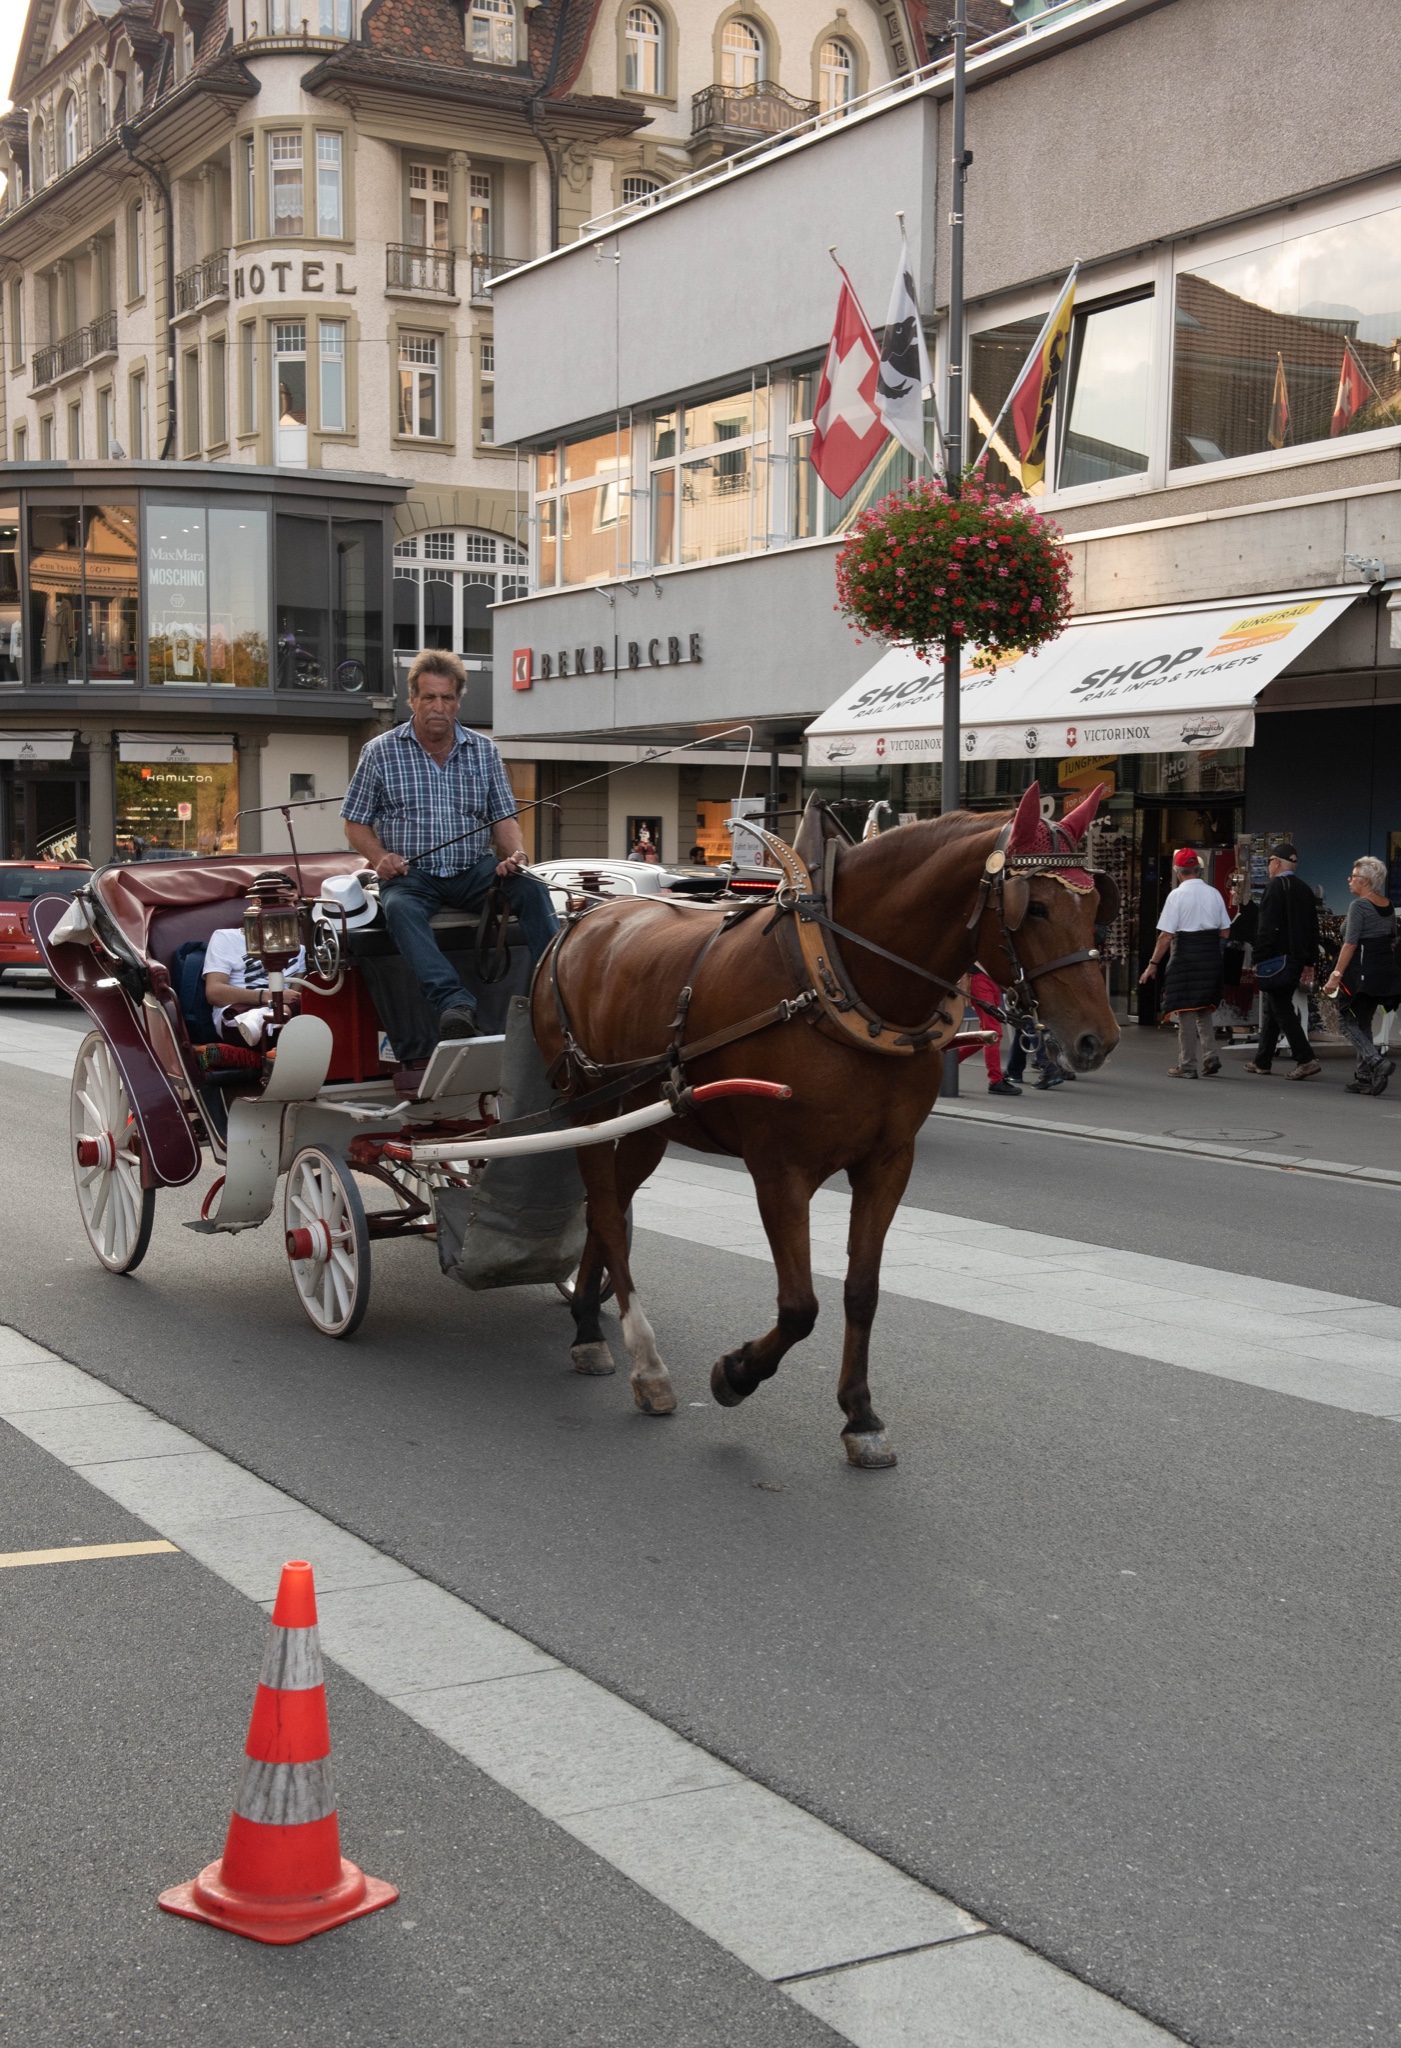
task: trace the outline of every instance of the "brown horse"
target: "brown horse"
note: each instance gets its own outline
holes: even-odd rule
[[[855,1031],[874,1037],[883,1018],[887,1051],[869,1050],[816,995],[796,1020],[775,1022],[685,1064],[689,1083],[741,1076],[787,1083],[791,1100],[731,1099],[578,1155],[588,1194],[588,1236],[574,1291],[575,1369],[588,1374],[614,1371],[598,1308],[606,1269],[616,1291],[636,1404],[650,1415],[674,1411],[677,1399],[631,1277],[626,1232],[627,1207],[673,1138],[696,1149],[741,1156],[751,1175],[778,1277],[778,1314],[774,1328],[726,1353],[712,1369],[711,1390],[720,1404],[735,1407],[775,1372],[787,1349],[811,1333],[819,1310],[810,1273],[809,1204],[816,1189],[843,1170],[853,1191],[844,1300],[846,1329],[838,1392],[849,1462],[867,1468],[896,1462],[867,1390],[867,1360],[884,1241],[912,1168],[915,1141],[939,1094],[944,1059],[928,1040],[928,1012],[978,962],[996,983],[1038,1006],[1065,1059],[1081,1073],[1098,1067],[1120,1037],[1093,949],[1093,928],[1111,884],[1082,870],[1075,852],[1098,806],[1098,790],[1053,828],[1043,823],[1035,785],[1014,815],[955,813],[890,831],[828,857],[826,842],[840,833],[823,807],[810,804],[795,846],[813,872],[833,877],[827,917],[898,960],[845,942],[846,992],[861,999]],[[575,1051],[570,1087],[587,1089],[605,1071],[656,1058],[677,1036],[694,1045],[802,993],[801,963],[770,904],[718,931],[716,910],[661,898],[609,901],[570,927],[535,981],[535,1034],[547,1057]],[[946,1037],[963,1011],[961,993],[942,1017]]]

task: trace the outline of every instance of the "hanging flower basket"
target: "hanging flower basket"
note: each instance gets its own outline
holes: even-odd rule
[[[904,486],[861,516],[836,558],[838,608],[862,635],[911,644],[922,657],[933,647],[968,642],[991,654],[1026,651],[1056,638],[1070,618],[1069,559],[1057,528],[1019,495],[1004,495],[980,479],[969,477],[955,499],[940,481],[926,479]]]

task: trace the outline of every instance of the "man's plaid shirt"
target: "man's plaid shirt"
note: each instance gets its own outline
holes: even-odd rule
[[[441,768],[419,743],[409,721],[371,739],[363,749],[340,813],[343,820],[372,826],[386,850],[412,859],[458,834],[466,835],[420,864],[420,871],[444,876],[468,871],[490,846],[490,827],[498,820],[516,815],[515,799],[499,752],[491,740],[458,724],[454,727],[457,744]]]

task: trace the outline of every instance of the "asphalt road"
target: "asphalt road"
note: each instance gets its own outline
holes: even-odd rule
[[[1091,1309],[1079,1343],[887,1295],[876,1330],[874,1387],[902,1451],[896,1473],[855,1474],[840,1461],[834,1393],[841,1289],[824,1280],[819,1330],[751,1404],[725,1414],[705,1396],[713,1357],[771,1320],[771,1279],[763,1265],[648,1234],[642,1196],[635,1264],[683,1405],[665,1424],[634,1414],[622,1379],[584,1382],[568,1371],[566,1311],[543,1290],[470,1298],[441,1279],[423,1247],[379,1246],[372,1312],[353,1345],[329,1345],[301,1322],[274,1230],[211,1241],[180,1230],[201,1190],[162,1198],[152,1253],[135,1279],[111,1280],[86,1253],[65,1162],[66,1090],[57,1079],[0,1066],[0,1169],[9,1193],[3,1318],[488,1612],[1089,1981],[1195,2043],[1332,2048],[1400,2036],[1397,1690],[1397,1426],[1096,1347]],[[911,1203],[1393,1303],[1394,1193],[964,1124],[925,1139]],[[646,2010],[631,2040],[683,2039]],[[235,1695],[245,1697],[248,1649],[240,1640]]]

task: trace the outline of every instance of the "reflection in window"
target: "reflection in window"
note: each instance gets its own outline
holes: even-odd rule
[[[307,381],[305,321],[276,322],[273,329],[276,438],[276,461],[281,466],[305,467],[307,462]]]
[[[117,859],[134,861],[155,848],[206,856],[237,851],[238,769],[236,760],[229,761],[140,764],[119,759],[115,772]]]
[[[411,163],[408,168],[409,200],[409,239],[417,247],[445,250],[450,246],[450,180],[447,168]]]
[[[210,619],[209,646],[210,681],[218,685],[263,688],[268,684],[268,514],[260,507],[214,506],[208,510]]]
[[[860,514],[914,475],[914,460],[892,437],[875,463],[844,497],[836,498],[820,480],[811,460],[812,416],[822,369],[820,362],[794,373],[791,390],[789,449],[790,499],[789,503],[790,539],[797,540],[818,538],[847,530]]]
[[[279,514],[276,521],[277,611],[276,681],[280,689],[327,690],[331,671],[330,582],[327,520]]]
[[[1065,488],[1144,472],[1148,466],[1150,380],[1153,300],[1151,294],[1116,306],[1091,310],[1074,319],[1066,375],[1058,485]]]
[[[201,684],[208,682],[208,556],[206,519],[204,507],[148,501],[146,555],[148,670],[150,683]]]
[[[831,113],[839,112],[849,104],[854,94],[855,68],[853,55],[849,47],[839,40],[833,39],[822,44],[819,66],[819,103],[821,111]]]
[[[652,557],[653,563],[694,562],[750,552],[767,544],[767,440],[768,394],[765,387],[750,387],[685,408],[680,417],[681,448],[678,461],[676,412],[659,415],[653,422],[652,513]]]
[[[736,18],[727,23],[722,34],[721,69],[721,85],[734,89],[757,87],[763,77],[764,63],[764,48],[762,36],[754,24],[742,18]]]
[[[30,632],[38,681],[51,687],[82,679],[79,641],[81,614],[82,524],[79,506],[31,506],[28,513],[29,539]]]
[[[562,451],[546,451],[536,455],[536,495],[537,574],[542,585],[555,582],[557,569],[564,584],[606,580],[631,566],[631,524],[628,473],[630,434],[613,430],[566,444]],[[557,477],[563,487],[553,496]]]
[[[323,432],[343,432],[346,427],[345,348],[347,324],[343,321],[323,321],[319,323],[320,376],[320,424]]]
[[[662,25],[659,15],[649,6],[632,7],[627,16],[625,50],[625,89],[659,97],[665,91],[663,62]]]
[[[970,456],[975,458],[1007,399],[1044,325],[1045,311],[971,336],[969,373]],[[1021,490],[1020,456],[1009,420],[1004,419],[988,451],[985,472],[988,480],[999,488]]]
[[[20,543],[18,507],[0,505],[0,683],[18,683],[23,677],[23,615],[19,568]]]
[[[426,569],[423,573],[423,636],[421,644],[424,648],[452,649],[453,578],[450,571]]]
[[[1175,467],[1207,463],[1401,424],[1401,208],[1304,235],[1283,236],[1265,247],[1177,276],[1171,461]]]
[[[404,332],[400,337],[399,356],[399,404],[398,431],[401,435],[417,438],[437,438],[440,433],[439,366],[439,343],[437,335]]]
[[[332,541],[335,585],[333,686],[337,691],[358,692],[377,687],[383,670],[383,530],[379,521],[332,520]]]
[[[89,503],[84,508],[84,603],[86,675],[90,681],[134,683],[137,679],[139,595],[138,590],[138,528],[135,498],[96,505]]]

